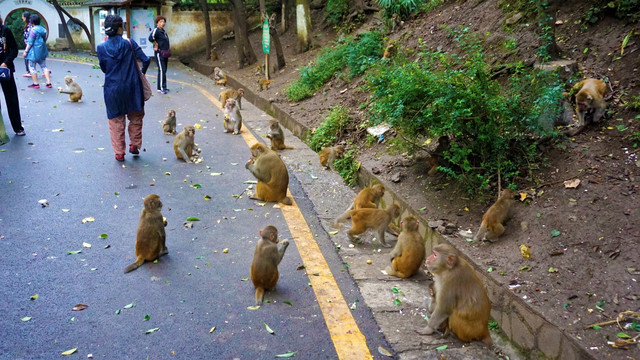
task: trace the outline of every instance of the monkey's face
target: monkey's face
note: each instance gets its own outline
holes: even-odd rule
[[[255,159],[259,157],[261,154],[265,153],[267,148],[266,147],[264,144],[260,143],[255,143],[251,148],[251,159]]]
[[[74,80],[70,77],[68,76],[64,78],[65,84],[68,85],[72,83],[73,81]]]
[[[592,107],[592,100],[593,100],[592,96],[584,93],[578,93],[576,96],[576,102],[578,107],[580,111],[585,111]]]
[[[175,116],[175,111],[173,110],[169,110],[168,115],[171,116]]]
[[[269,125],[272,130],[277,128],[278,126],[278,122],[273,120],[271,120]]]
[[[434,249],[431,254],[432,255],[429,255],[425,261],[425,263],[429,271],[433,272],[435,269],[436,268],[435,265],[437,262],[439,255]]]
[[[184,127],[184,132],[186,136],[190,137],[194,137],[195,133],[195,129],[194,127],[189,125]]]
[[[344,146],[341,145],[336,148],[336,153],[337,157],[342,157],[344,154],[345,150]]]
[[[244,90],[241,88],[237,90],[239,96],[244,96]]]
[[[225,104],[225,108],[229,111],[232,111],[234,108],[236,104],[236,101],[233,99],[227,99]]]

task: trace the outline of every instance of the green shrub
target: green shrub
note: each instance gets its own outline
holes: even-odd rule
[[[481,41],[464,29],[451,32],[460,49],[460,54],[427,51],[423,48],[419,53],[419,61],[397,55],[392,63],[378,65],[368,79],[368,87],[374,96],[370,114],[374,123],[385,121],[396,129],[404,141],[414,142],[414,150],[420,147],[419,139],[447,136],[452,137],[451,148],[443,154],[448,164],[441,166],[441,171],[458,180],[472,193],[485,188],[500,170],[502,178],[508,183],[536,159],[536,139],[547,134],[554,119],[560,114],[561,84],[556,75],[537,71],[523,66],[513,66],[513,74],[504,85],[492,79],[491,68],[485,61]]]
[[[390,17],[394,14],[398,13],[401,17],[405,18],[412,13],[420,10],[429,11],[443,4],[446,0],[376,0],[379,6],[385,10],[385,16]]]
[[[338,105],[331,108],[328,116],[323,122],[313,133],[308,142],[311,149],[318,152],[324,147],[333,145],[336,141],[345,131],[346,126],[349,122],[350,118],[348,109],[344,108]]]
[[[327,23],[334,26],[340,24],[345,18],[349,13],[349,8],[350,0],[328,0],[326,8],[327,15],[326,20]]]
[[[352,150],[347,151],[344,156],[340,159],[336,159],[334,163],[336,169],[343,179],[347,185],[351,186],[355,186],[357,184],[358,172],[361,163],[356,160],[357,153],[355,149],[350,149]]]
[[[346,59],[346,63],[349,69],[349,77],[352,78],[362,75],[363,73],[380,59],[384,51],[383,40],[383,36],[378,30],[373,30],[373,31],[365,33],[359,36],[357,40],[352,42],[348,48]]]

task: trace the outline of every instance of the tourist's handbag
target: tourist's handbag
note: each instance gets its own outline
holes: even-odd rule
[[[12,76],[11,73],[10,69],[6,67],[0,67],[0,81],[6,81],[10,80]]]
[[[171,50],[169,49],[165,49],[167,50],[160,49],[159,52],[161,57],[163,58],[167,58],[171,57]]]
[[[128,40],[132,50],[132,53],[136,67],[137,70],[142,84],[143,90],[143,95],[144,101],[148,101],[150,98],[152,94],[152,92],[150,84],[146,78],[144,74],[142,74],[138,65],[137,59],[135,55],[131,42]]]

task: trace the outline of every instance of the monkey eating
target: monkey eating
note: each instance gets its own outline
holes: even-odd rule
[[[127,273],[136,269],[143,265],[145,261],[152,261],[169,253],[165,243],[166,237],[165,230],[166,222],[161,214],[162,202],[157,194],[150,194],[144,198],[144,207],[141,213],[136,236],[135,254],[137,258],[135,262],[125,268],[124,273]]]
[[[344,156],[345,148],[341,145],[330,147],[326,147],[320,152],[319,156],[321,165],[326,169],[331,169],[335,170],[334,164],[333,164],[335,160]]]
[[[167,115],[162,123],[162,126],[164,134],[168,134],[171,135],[175,134],[176,130],[176,115],[175,110],[169,110]]]
[[[258,306],[262,305],[265,290],[271,289],[275,287],[279,278],[278,266],[282,259],[289,244],[288,240],[283,240],[281,244],[278,244],[278,231],[276,227],[270,225],[259,231],[260,237],[256,246],[250,270],[250,276],[255,288],[255,305]]]
[[[569,93],[565,93],[564,95],[575,99],[576,106],[575,111],[578,118],[578,128],[570,134],[572,136],[578,133],[587,125],[591,122],[586,120],[587,113],[593,112],[593,122],[597,122],[601,119],[605,112],[606,107],[606,103],[603,98],[606,91],[606,84],[604,81],[596,79],[586,79],[574,85]]]
[[[375,229],[379,240],[383,247],[390,247],[385,240],[385,231],[389,226],[393,219],[397,218],[400,214],[400,209],[398,204],[392,204],[386,209],[381,209],[363,208],[349,211],[348,214],[352,221],[352,227],[347,232],[350,242],[356,242],[356,236],[364,232],[368,229]]]
[[[241,104],[241,100],[244,95],[244,91],[241,87],[237,91],[235,90],[228,90],[221,92],[219,96],[219,100],[221,101],[221,104],[226,104],[226,100],[229,99],[235,99],[237,103],[239,109],[242,109]]]
[[[269,131],[267,137],[271,142],[271,150],[275,150],[294,149],[294,147],[285,145],[284,141],[285,137],[284,138],[284,133],[278,121],[273,119],[269,123]]]
[[[191,163],[191,157],[195,155],[193,152],[195,145],[194,139],[195,133],[195,129],[193,125],[188,125],[184,127],[182,132],[178,133],[174,139],[173,146],[176,157],[183,160],[188,163]]]
[[[226,133],[231,132],[235,135],[239,134],[242,126],[242,117],[240,111],[238,107],[235,99],[227,99],[225,103],[225,114],[223,122],[224,132]]]
[[[390,254],[391,258],[391,265],[386,267],[385,272],[389,275],[395,276],[401,278],[407,278],[412,276],[420,269],[425,257],[425,246],[423,240],[418,231],[419,227],[419,222],[414,216],[407,216],[401,221],[402,231],[398,237],[397,243]]]
[[[510,217],[510,209],[515,201],[516,193],[511,189],[507,188],[502,191],[498,199],[487,211],[483,216],[480,228],[474,238],[475,241],[481,241],[485,236],[489,240],[495,240],[503,234],[505,230],[503,224]]]
[[[227,78],[226,72],[225,72],[221,69],[219,67],[215,67],[214,69],[214,73],[213,78],[216,84],[219,85],[226,86]]]
[[[426,264],[429,271],[433,276],[435,298],[428,307],[431,314],[428,324],[422,333],[431,334],[444,323],[459,339],[465,342],[480,340],[489,346],[493,343],[488,328],[488,323],[490,315],[491,304],[482,282],[473,269],[465,259],[461,258],[455,249],[447,244],[438,244],[433,249],[433,253],[426,259]]]
[[[289,180],[289,175],[284,163],[275,151],[271,150],[264,144],[260,143],[255,143],[251,148],[251,158],[244,166],[258,179],[255,194],[250,198],[269,202],[274,201],[287,205],[292,205],[291,199],[286,196]]]
[[[63,90],[61,86],[56,89],[61,93],[69,95],[69,102],[82,102],[81,97],[82,99],[83,93],[81,87],[69,76],[65,76],[64,80],[67,87]]]

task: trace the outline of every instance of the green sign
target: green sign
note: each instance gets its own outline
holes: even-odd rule
[[[265,19],[263,24],[263,28],[262,43],[263,53],[268,54],[270,53],[270,39],[269,28],[268,19]]]

